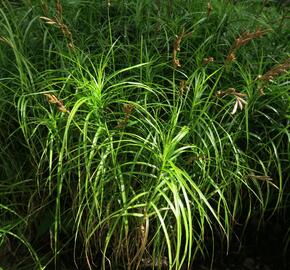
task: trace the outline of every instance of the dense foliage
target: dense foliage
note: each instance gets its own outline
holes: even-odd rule
[[[289,8],[269,1],[185,0],[152,1],[148,0],[98,0],[14,1],[2,0],[0,6],[0,253],[0,268],[7,269],[91,269],[136,269],[141,268],[190,269],[195,260],[202,257],[213,259],[218,247],[226,254],[235,238],[235,227],[245,228],[250,220],[257,219],[257,228],[274,214],[282,215],[288,208],[290,164],[289,45]],[[285,231],[285,252],[288,247],[289,235]]]

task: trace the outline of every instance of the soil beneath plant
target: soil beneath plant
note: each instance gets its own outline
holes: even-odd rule
[[[254,222],[248,226],[243,235],[243,241],[241,242],[238,237],[232,241],[230,250],[226,256],[226,252],[216,251],[215,259],[212,264],[208,261],[200,262],[193,266],[193,270],[271,270],[290,270],[290,248],[286,249],[287,237],[287,232],[289,228],[289,222],[286,223],[282,218],[274,217],[270,221],[266,221],[259,228],[258,224]]]

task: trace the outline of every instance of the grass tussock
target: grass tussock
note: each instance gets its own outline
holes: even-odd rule
[[[268,1],[170,1],[164,6],[161,1],[81,1],[25,1],[19,2],[4,0],[0,5],[0,209],[0,268],[13,269],[191,269],[196,261],[204,258],[213,262],[216,253],[228,254],[236,240],[243,241],[243,232],[254,220],[257,228],[274,215],[281,215],[289,210],[289,102],[289,45],[285,14],[276,5],[266,5]],[[288,253],[289,233],[285,233],[285,252]]]

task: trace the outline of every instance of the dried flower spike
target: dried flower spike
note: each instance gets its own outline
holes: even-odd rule
[[[131,115],[134,108],[135,107],[131,104],[125,104],[124,103],[123,108],[125,114],[125,118],[124,119],[120,119],[118,122],[118,123],[117,127],[120,128],[124,128],[127,124],[129,120]]]
[[[184,36],[185,32],[184,27],[178,36],[176,36],[175,42],[174,40],[173,53],[173,64],[174,68],[181,67],[181,65],[179,59],[177,59],[177,52],[181,51],[180,50],[180,45],[181,41]]]
[[[207,6],[207,17],[209,17],[213,9],[211,3],[211,1],[208,1]]]
[[[204,58],[203,61],[203,65],[206,65],[212,62],[214,62],[214,58],[212,57],[206,57],[208,58]]]
[[[180,50],[180,45],[183,38],[191,34],[191,32],[187,33],[185,33],[185,29],[183,28],[181,32],[176,37],[175,42],[174,40],[173,51],[173,64],[174,68],[181,67],[180,61],[177,57],[177,52],[181,51]]]
[[[56,20],[48,18],[49,17],[40,16],[39,18],[45,21],[46,24],[55,25],[53,24],[58,24],[58,22]]]
[[[181,96],[184,95],[185,92],[189,91],[189,87],[187,85],[187,81],[185,80],[181,80],[179,86],[179,93]]]
[[[56,11],[57,17],[61,22],[62,20],[62,6],[60,2],[60,0],[55,0]]]
[[[288,69],[290,69],[290,58],[288,58],[284,63],[280,64],[277,66],[273,68],[267,72],[263,75],[258,76],[257,80],[261,80],[267,83],[268,82],[272,80],[276,77],[286,72],[287,72]]]
[[[71,112],[67,109],[66,108],[61,100],[60,100],[54,95],[48,94],[44,94],[47,98],[48,102],[52,104],[55,104],[58,110],[65,113],[69,113]]]
[[[264,81],[259,89],[260,95],[264,95],[264,89],[266,85],[276,77],[277,77],[282,74],[287,72],[288,69],[290,69],[290,58],[287,59],[281,64],[273,68],[267,72],[263,75],[259,75],[256,79],[257,80]]]
[[[245,104],[246,106],[247,102],[245,100],[238,96],[234,96],[236,97],[236,101],[233,109],[231,113],[231,114],[235,114],[238,108],[240,108],[240,110],[242,110]]]
[[[44,20],[46,24],[52,25],[56,25],[61,31],[67,40],[67,44],[70,49],[74,49],[74,44],[72,34],[69,29],[67,25],[63,22],[62,13],[62,6],[60,0],[55,0],[56,17],[52,19],[47,17],[41,16],[40,19]]]
[[[234,43],[231,47],[228,53],[227,57],[225,61],[226,64],[231,62],[235,60],[236,58],[236,52],[240,47],[245,45],[249,42],[254,39],[259,38],[265,35],[268,31],[269,30],[262,30],[258,29],[254,32],[244,32],[241,36],[236,39]]]
[[[131,104],[124,104],[123,107],[123,109],[125,113],[125,117],[130,117],[131,114],[134,108],[135,107]]]
[[[232,95],[236,98],[235,103],[232,111],[231,114],[236,114],[238,107],[241,111],[247,103],[244,99],[247,95],[243,93],[238,92],[235,88],[228,88],[228,89],[224,91],[219,90],[216,94],[218,97],[222,97],[228,95]]]
[[[226,63],[228,63],[232,62],[236,60],[236,57],[234,52],[230,52],[232,53],[229,53],[226,59]]]

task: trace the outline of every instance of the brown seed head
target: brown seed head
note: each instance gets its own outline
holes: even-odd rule
[[[213,9],[211,3],[211,1],[208,1],[207,6],[207,16],[209,17]]]

